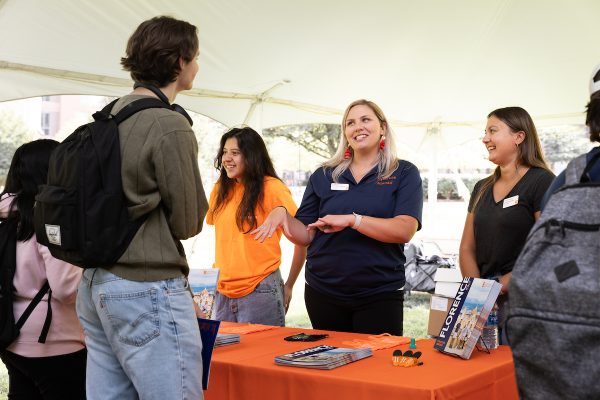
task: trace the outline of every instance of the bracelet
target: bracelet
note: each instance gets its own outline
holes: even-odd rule
[[[362,221],[363,216],[359,214],[353,212],[354,218],[355,216],[355,221],[353,227],[352,225],[352,229],[358,229]]]

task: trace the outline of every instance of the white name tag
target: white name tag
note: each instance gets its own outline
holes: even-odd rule
[[[518,202],[519,196],[517,195],[514,196],[509,198],[504,199],[503,204],[503,208],[506,208],[511,207],[518,204]]]
[[[349,184],[333,183],[331,183],[331,190],[340,190],[345,191],[349,190]]]

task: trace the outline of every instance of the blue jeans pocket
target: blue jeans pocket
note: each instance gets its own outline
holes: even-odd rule
[[[122,343],[140,347],[146,344],[160,335],[160,322],[158,308],[158,289],[153,288],[144,291],[127,293],[107,294],[100,294],[100,305],[119,339]]]

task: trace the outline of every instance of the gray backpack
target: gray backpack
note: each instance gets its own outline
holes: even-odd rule
[[[527,241],[514,267],[509,290],[509,309],[506,328],[513,354],[520,397],[524,399],[600,399],[600,182],[588,182],[587,173],[599,156],[587,163],[585,154],[571,161],[567,167],[564,186],[554,193],[529,234]]]

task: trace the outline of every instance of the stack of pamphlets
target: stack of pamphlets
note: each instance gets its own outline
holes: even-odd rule
[[[215,347],[219,347],[234,344],[240,343],[240,334],[236,334],[218,333],[215,342]]]
[[[372,348],[366,348],[353,349],[349,348],[339,348],[327,345],[321,345],[290,353],[275,357],[275,363],[279,365],[321,369],[333,369],[367,357],[372,356]]]

